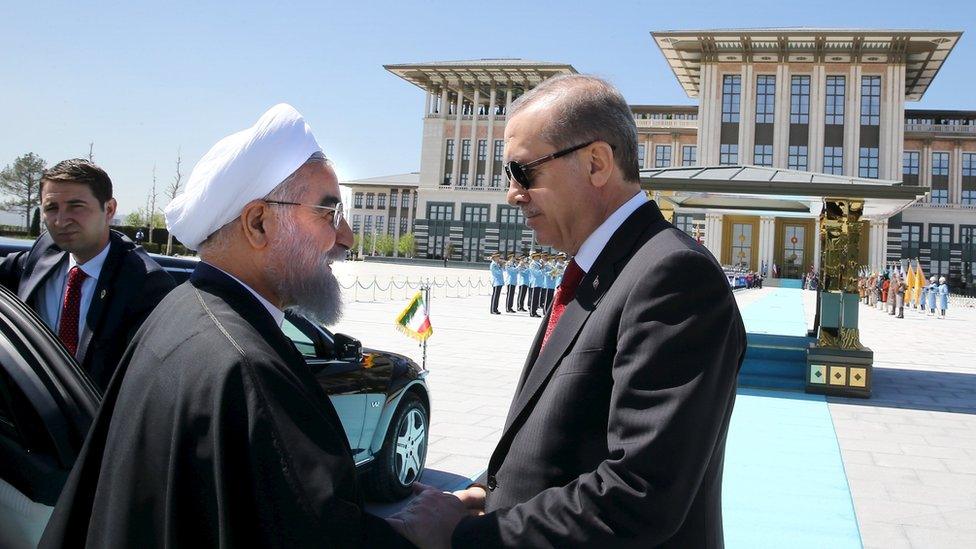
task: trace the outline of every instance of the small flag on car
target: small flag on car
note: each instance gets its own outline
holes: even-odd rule
[[[428,308],[423,296],[423,292],[418,291],[406,307],[399,315],[396,320],[396,328],[408,336],[421,341],[425,341],[432,333],[432,329],[428,313]]]

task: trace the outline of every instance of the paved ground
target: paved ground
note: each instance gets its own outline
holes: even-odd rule
[[[865,306],[861,310],[862,343],[875,350],[874,398],[868,400],[828,398],[828,406],[847,478],[864,547],[976,547],[976,337],[976,309],[954,307],[945,321],[908,311],[902,321]],[[524,357],[539,321],[524,315],[488,315],[488,288],[478,286],[478,280],[487,281],[487,274],[466,270],[347,262],[336,269],[347,289],[347,315],[336,329],[362,339],[366,345],[402,353],[420,361],[421,348],[393,328],[393,319],[413,292],[402,284],[430,277],[443,287],[434,287],[431,309],[434,332],[428,347],[429,382],[433,395],[431,435],[426,481],[448,490],[481,473],[498,438]],[[775,289],[740,292],[736,298],[744,310]],[[814,292],[803,292],[806,319],[812,320]],[[377,512],[388,512],[397,506],[373,507]],[[756,398],[750,393],[741,400]]]

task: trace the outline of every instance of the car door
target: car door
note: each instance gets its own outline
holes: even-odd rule
[[[99,396],[92,383],[39,319],[9,291],[0,287],[0,547],[35,547],[51,513],[97,410]]]
[[[336,357],[332,339],[326,336],[325,332],[307,320],[297,315],[288,314],[282,328],[284,332],[293,342],[304,357],[317,381],[329,397],[339,416],[355,460],[359,460],[368,456],[368,448],[363,448],[361,443],[366,405],[366,396],[363,391],[362,367],[360,360]]]

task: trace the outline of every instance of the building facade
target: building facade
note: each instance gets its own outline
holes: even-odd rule
[[[356,238],[354,253],[361,257],[378,253],[377,244],[384,235],[393,243],[392,256],[400,256],[397,244],[403,235],[410,235],[416,216],[418,197],[418,172],[409,173],[355,180],[345,181],[341,184],[349,189],[353,201],[347,208],[346,216]]]
[[[800,178],[811,172],[931,187],[931,197],[884,221],[866,222],[862,232],[862,264],[875,269],[902,259],[920,259],[927,273],[945,275],[953,285],[972,285],[976,270],[976,112],[906,110],[906,102],[920,100],[959,38],[961,32],[794,29],[652,32],[652,37],[687,94],[699,101],[697,106],[631,105],[639,132],[639,161],[644,169],[672,166],[761,166],[789,172]],[[485,60],[385,66],[388,70],[425,91],[424,131],[418,187],[419,199],[415,231],[419,256],[477,260],[492,252],[524,251],[536,247],[517,210],[506,205],[502,161],[505,114],[512,100],[550,76],[577,72],[571,65],[508,59]],[[745,208],[736,211],[688,207],[665,196],[654,196],[676,225],[706,244],[724,264],[768,272],[775,263],[780,277],[795,278],[818,267],[819,228],[815,216],[759,216]]]

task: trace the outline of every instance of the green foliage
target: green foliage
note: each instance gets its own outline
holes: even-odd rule
[[[149,220],[146,214],[147,209],[140,208],[135,211],[128,213],[123,219],[123,225],[135,227],[149,227]],[[163,213],[156,211],[152,217],[153,225],[154,228],[160,228],[165,227],[165,217]],[[147,234],[145,238],[149,238]]]
[[[415,250],[415,238],[413,233],[406,233],[401,235],[397,243],[397,250],[399,254],[404,257],[413,257]]]
[[[387,234],[381,234],[376,237],[375,245],[375,249],[377,253],[383,256],[391,256],[396,244],[392,236]]]
[[[0,173],[0,193],[10,198],[0,203],[0,210],[21,213],[25,221],[25,229],[30,229],[31,213],[40,205],[40,180],[46,165],[45,161],[34,153],[28,153],[15,159],[13,164],[6,166]]]

